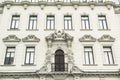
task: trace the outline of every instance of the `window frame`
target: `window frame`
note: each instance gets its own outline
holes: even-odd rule
[[[64,30],[73,30],[73,25],[72,25],[72,16],[71,15],[64,15]],[[67,18],[69,17],[70,19],[68,19],[67,20],[65,19],[66,16]],[[65,26],[66,25],[66,21],[67,21],[67,26]],[[71,23],[69,24],[69,23]],[[71,25],[70,24],[71,24]]]
[[[12,46],[11,47],[7,47],[6,50],[5,58],[4,61],[4,65],[12,65],[14,63],[15,51],[16,47]],[[10,49],[14,49],[14,51],[7,51]],[[9,59],[6,63],[7,58],[9,58]],[[9,52],[9,57],[7,57],[7,56]],[[13,54],[13,57],[10,56]],[[12,62],[11,59],[11,58],[13,58]]]
[[[11,23],[10,28],[11,29],[13,29],[14,30],[19,28],[20,19],[20,15],[12,15]],[[19,18],[17,20],[13,18]],[[16,22],[18,25],[16,27]],[[14,23],[13,24],[13,22],[14,22]],[[13,26],[14,26],[14,27],[13,28]]]
[[[27,65],[34,65],[35,59],[35,46],[27,46],[26,49],[25,55],[25,59],[24,64]],[[31,62],[31,53],[33,52],[28,51],[30,52],[26,51],[29,49],[27,48],[33,48],[34,49],[33,54],[33,62]],[[26,60],[27,62],[27,54],[29,54],[29,58],[28,56],[29,61],[27,64]]]
[[[88,15],[82,15],[81,17],[81,22],[82,30],[91,30],[90,26],[90,22],[89,17]],[[82,19],[83,18],[87,17],[86,18],[88,19]],[[88,24],[88,28],[87,26]],[[84,23],[84,24],[83,25],[83,23]]]
[[[99,26],[101,30],[107,30],[110,29],[108,28],[107,20],[105,15],[98,15],[98,22],[99,22]],[[100,20],[99,18],[105,18]],[[101,25],[103,25],[101,26]],[[102,21],[102,22],[101,21]],[[101,24],[102,23],[102,24]],[[105,27],[106,26],[106,27]]]
[[[104,64],[109,64],[107,65],[115,64],[115,61],[113,53],[112,46],[103,46],[103,50],[104,58]],[[109,51],[104,51],[104,48],[109,48],[111,50]],[[107,62],[105,56],[105,52],[107,52]],[[111,63],[110,58],[111,57],[112,61]],[[110,55],[111,55],[112,56],[110,56]]]
[[[38,15],[30,15],[29,18],[28,30],[37,30],[37,18],[38,19],[37,16]],[[30,19],[32,18],[36,18],[36,19]],[[32,26],[29,25],[32,24]],[[36,24],[35,26],[33,25]]]
[[[47,15],[46,18],[46,30],[55,30],[55,16],[53,15]],[[54,19],[48,19],[52,17]],[[51,24],[48,26],[49,22]],[[52,23],[53,20],[53,25],[50,25],[52,24]],[[52,28],[51,26],[52,26],[54,27]]]
[[[85,65],[95,65],[94,55],[93,51],[93,47],[91,46],[84,46],[84,59]],[[91,48],[91,51],[87,51],[85,51],[85,48]],[[86,52],[87,52],[88,56],[87,57],[88,57],[88,61],[85,60],[87,60],[86,57]],[[90,60],[90,54],[92,54],[92,60]],[[92,61],[94,62],[91,62]],[[87,64],[87,62],[88,62],[88,63]]]

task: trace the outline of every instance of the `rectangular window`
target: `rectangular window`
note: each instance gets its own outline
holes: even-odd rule
[[[34,57],[35,51],[35,47],[26,47],[26,53],[25,60],[25,64],[32,65],[30,64],[34,64]]]
[[[105,16],[98,16],[99,23],[100,27],[100,29],[107,30],[108,28],[106,18]]]
[[[103,0],[98,0],[98,3],[103,3]]]
[[[38,0],[31,0],[31,2],[38,2]]]
[[[29,25],[28,29],[33,30],[37,29],[37,16],[35,15],[31,15],[29,18]]]
[[[7,47],[5,59],[4,64],[13,64],[15,51],[15,47]]]
[[[104,46],[103,48],[105,61],[105,64],[114,64],[114,60],[112,52],[112,50],[111,46]]]
[[[85,60],[85,64],[94,64],[94,63],[93,50],[91,46],[88,46],[84,47],[84,54]]]
[[[21,2],[21,0],[15,0],[15,2]]]
[[[73,29],[72,26],[72,17],[70,16],[64,16],[64,29],[69,30]]]
[[[88,1],[86,0],[82,0],[83,3],[86,3]]]
[[[47,2],[56,2],[53,0],[47,0]]]
[[[87,16],[81,16],[82,28],[83,29],[89,30],[90,28],[89,17]]]
[[[71,2],[71,0],[64,0],[64,2]]]
[[[46,29],[50,30],[54,30],[55,28],[55,17],[51,15],[49,16],[47,16],[47,22]]]
[[[18,15],[13,15],[12,18],[11,25],[10,29],[18,29],[20,18],[20,16]]]

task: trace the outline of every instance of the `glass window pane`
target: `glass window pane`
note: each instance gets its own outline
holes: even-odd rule
[[[94,64],[94,63],[93,59],[94,61],[93,56],[92,52],[89,52],[90,60],[90,64]]]

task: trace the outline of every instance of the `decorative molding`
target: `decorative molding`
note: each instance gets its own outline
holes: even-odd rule
[[[70,69],[70,73],[83,73],[85,71],[80,70],[77,66],[73,66],[71,70]]]
[[[20,42],[22,40],[20,39],[15,35],[8,35],[7,37],[3,38],[3,41],[6,42]]]
[[[21,40],[24,42],[39,42],[41,40],[34,35],[29,35]]]
[[[55,32],[46,37],[46,42],[47,40],[48,47],[52,47],[52,42],[55,41],[65,41],[66,42],[68,47],[71,47],[71,42],[73,41],[73,37],[63,31],[58,30],[60,31],[55,31]]]
[[[116,39],[112,37],[109,35],[105,35],[105,34],[99,38],[98,41],[101,42],[114,42],[115,40]]]
[[[84,35],[83,37],[78,40],[81,42],[95,42],[96,40],[97,39],[93,37],[90,35]]]

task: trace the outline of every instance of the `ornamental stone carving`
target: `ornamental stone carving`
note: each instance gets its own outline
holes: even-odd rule
[[[21,40],[24,42],[39,42],[41,40],[34,35],[29,35]]]
[[[97,40],[100,42],[114,42],[115,40],[115,38],[114,38],[109,35],[104,35]]]
[[[7,37],[3,38],[3,41],[6,42],[20,42],[22,40],[20,39],[15,35],[8,35]]]
[[[60,31],[55,31],[55,32],[46,37],[46,42],[47,40],[48,47],[52,47],[52,42],[57,41],[65,41],[66,42],[68,47],[71,47],[71,42],[73,41],[73,37],[63,31],[58,30]]]
[[[90,35],[84,35],[83,37],[78,40],[81,42],[95,42],[97,40],[95,38]]]

